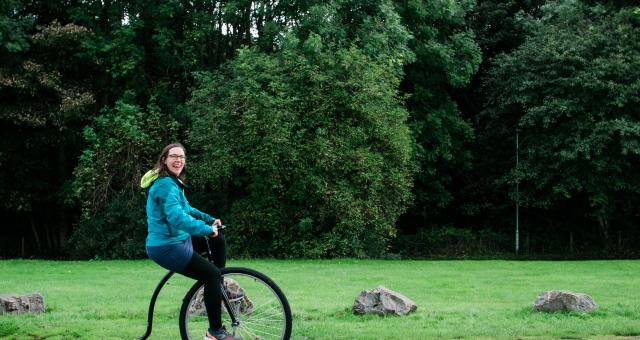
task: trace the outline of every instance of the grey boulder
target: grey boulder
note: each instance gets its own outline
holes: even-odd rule
[[[360,315],[365,314],[388,315],[406,315],[417,309],[417,305],[410,299],[401,294],[388,289],[383,286],[379,286],[371,290],[365,290],[361,292],[355,301],[352,309],[354,314]]]
[[[590,312],[597,310],[597,305],[591,297],[583,293],[576,293],[568,291],[555,290],[553,291],[549,291],[539,294],[536,299],[533,307],[534,311],[545,312],[571,311]]]
[[[10,313],[14,314],[35,313],[41,313],[45,311],[44,300],[43,296],[36,293],[23,295],[7,294],[0,295],[0,314],[6,314]]]

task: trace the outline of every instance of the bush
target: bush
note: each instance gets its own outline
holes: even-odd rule
[[[266,54],[254,49],[241,49],[237,57],[219,72],[200,74],[199,83],[188,106],[197,119],[190,133],[190,143],[203,158],[191,168],[195,181],[208,184],[216,190],[229,193],[228,222],[234,225],[235,236],[229,239],[231,251],[248,256],[307,257],[356,257],[379,256],[385,253],[389,242],[395,235],[394,222],[405,209],[411,195],[411,137],[407,122],[408,114],[397,91],[402,74],[402,65],[410,53],[405,46],[409,36],[392,11],[383,10],[377,18],[363,20],[359,39],[364,46],[338,39],[333,30],[340,28],[339,23],[326,24],[305,36],[284,36],[279,53]],[[330,6],[321,6],[313,10],[326,13],[311,19],[339,21],[343,12]]]
[[[98,258],[109,259],[124,258],[128,259],[145,257],[146,220],[145,215],[145,196],[141,193],[132,197],[125,194],[119,194],[110,201],[104,209],[99,211],[89,219],[84,219],[76,225],[71,239],[69,252],[73,258]]]
[[[139,186],[141,175],[151,167],[161,147],[174,140],[177,123],[173,120],[162,115],[159,108],[155,103],[155,98],[151,99],[146,112],[133,103],[133,93],[126,93],[124,99],[117,102],[113,108],[103,110],[102,114],[94,119],[93,125],[85,129],[84,136],[88,146],[83,152],[74,173],[73,194],[82,206],[82,216],[75,226],[72,234],[69,252],[73,257],[137,258],[143,256],[146,228],[144,195]]]

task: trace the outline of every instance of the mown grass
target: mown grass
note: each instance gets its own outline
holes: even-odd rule
[[[294,315],[293,339],[595,339],[640,339],[640,261],[419,261],[365,260],[231,260],[228,265],[250,267],[266,273],[279,284],[289,299]],[[0,315],[0,339],[133,339],[145,333],[148,302],[152,292],[164,271],[148,260],[130,261],[92,261],[70,262],[23,260],[0,260],[0,294],[40,292],[45,298],[46,313],[38,315]],[[351,312],[353,301],[361,290],[373,288],[381,284],[413,299],[419,306],[417,311],[405,317],[354,316]],[[179,339],[177,320],[181,298],[193,281],[176,275],[162,292],[156,307],[152,339]],[[596,313],[564,313],[548,314],[532,312],[531,307],[538,293],[554,289],[570,290],[590,294],[600,307]]]

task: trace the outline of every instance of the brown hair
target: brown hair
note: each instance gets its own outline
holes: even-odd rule
[[[173,175],[168,169],[164,162],[168,156],[169,150],[177,147],[182,148],[186,156],[186,150],[184,146],[180,143],[176,142],[165,146],[160,154],[156,163],[154,167],[155,170],[158,170],[158,174],[160,177],[169,176]],[[178,177],[183,183],[186,179],[185,174],[186,164],[182,171]]]

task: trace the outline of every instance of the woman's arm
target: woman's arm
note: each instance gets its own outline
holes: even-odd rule
[[[209,224],[213,223],[216,219],[213,217],[189,205],[189,210],[190,208],[189,214],[193,217],[197,219],[201,220]]]
[[[172,228],[176,228],[184,231],[192,235],[199,236],[207,236],[212,234],[213,230],[211,224],[190,215],[191,211],[185,211],[181,204],[181,200],[182,192],[175,184],[167,182],[156,183],[160,185],[157,195],[162,210],[167,222]]]

